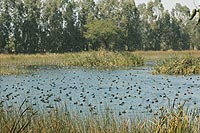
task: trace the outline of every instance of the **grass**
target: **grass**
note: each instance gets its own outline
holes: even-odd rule
[[[145,61],[160,61],[163,63],[156,64],[154,68],[154,74],[183,74],[181,75],[189,74],[199,74],[200,72],[198,63],[200,56],[200,51],[136,51],[131,53],[129,52],[110,52],[102,50],[101,51],[83,52],[75,53],[53,54],[44,54],[26,55],[22,54],[18,55],[0,55],[0,75],[20,74],[32,72],[33,71],[40,67],[45,66],[52,67],[50,66],[59,67],[73,67],[96,68],[103,69],[124,68],[128,68],[137,66],[141,66],[145,65]],[[187,62],[190,60],[193,64],[188,67]],[[190,55],[190,59],[186,58],[186,55]]]
[[[73,67],[73,66],[89,68],[95,67],[96,68],[111,68],[109,69],[116,68],[124,68],[131,67],[140,66],[144,65],[144,58],[135,55],[127,52],[114,52],[100,51],[96,52],[94,51],[92,52],[68,53],[62,54],[48,54],[40,55],[42,54],[30,55],[0,55],[0,75],[2,75],[17,74],[30,72],[30,70],[34,70],[34,68],[37,68],[43,66],[68,67]]]
[[[51,133],[56,132],[75,133],[79,132],[84,133],[128,133],[139,132],[143,133],[147,132],[158,133],[183,133],[181,132],[190,133],[188,132],[197,133],[200,131],[200,119],[198,109],[194,109],[190,111],[185,111],[184,107],[184,103],[180,105],[176,108],[174,107],[164,108],[160,109],[159,115],[149,119],[139,120],[136,121],[134,118],[123,118],[125,119],[114,117],[112,114],[104,113],[100,115],[92,115],[82,116],[79,114],[73,113],[69,113],[66,109],[65,111],[57,109],[53,110],[50,114],[40,114],[35,111],[29,106],[21,107],[25,105],[24,103],[18,108],[12,108],[6,111],[2,106],[0,109],[1,110],[0,115],[0,132],[30,132]]]
[[[192,50],[180,51],[174,51],[171,50],[167,51],[137,51],[133,52],[134,55],[139,56],[144,58],[148,61],[158,61],[168,59],[172,57],[172,56],[176,56],[181,58],[186,56],[187,55],[191,55],[191,56],[196,58],[200,57],[200,52],[196,50]]]
[[[62,109],[58,108],[53,110],[49,113],[45,114],[38,113],[37,111],[33,110],[31,106],[25,105],[25,101],[18,107],[4,108],[0,100],[0,132],[38,132],[42,133],[65,132],[74,133],[81,132],[85,133],[89,132],[102,133],[127,133],[134,132],[171,133],[177,133],[186,132],[198,133],[200,130],[200,118],[198,109],[189,110],[185,109],[184,103],[176,107],[174,106],[164,107],[160,108],[159,113],[152,118],[144,119],[143,118],[139,119],[131,118],[129,119],[120,117],[120,118],[115,117],[114,115],[106,112],[101,114],[83,116],[78,113],[69,113],[67,109]],[[29,72],[29,68],[33,68],[43,66],[69,67],[69,66],[92,67],[104,67],[109,68],[124,67],[128,67],[144,65],[144,57],[148,60],[163,60],[154,68],[158,67],[158,73],[164,73],[164,67],[169,68],[165,73],[170,74],[182,74],[195,73],[199,72],[199,67],[197,67],[199,63],[199,53],[196,51],[189,56],[185,56],[192,51],[177,52],[177,56],[168,56],[175,51],[160,52],[146,52],[138,51],[131,53],[122,52],[124,53],[100,51],[98,52],[89,52],[60,54],[30,55],[0,55],[0,74],[20,74]]]
[[[157,74],[161,74],[178,75],[185,75],[196,74],[200,74],[200,57],[196,57],[189,55],[188,55],[184,57],[173,56],[158,63],[154,66],[154,71],[153,73]]]

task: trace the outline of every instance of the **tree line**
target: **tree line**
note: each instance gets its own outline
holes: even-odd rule
[[[0,0],[0,53],[47,53],[45,52],[56,53],[71,52],[95,50],[103,49],[115,51],[122,51],[126,50],[130,51],[137,50],[184,50],[196,48],[200,47],[200,28],[194,24],[196,24],[195,20],[191,21],[189,20],[190,10],[187,6],[182,6],[181,4],[177,4],[171,11],[165,10],[161,0],[157,0],[151,1],[146,4],[141,4],[136,7],[134,0],[99,0],[96,2],[93,0],[30,0]]]

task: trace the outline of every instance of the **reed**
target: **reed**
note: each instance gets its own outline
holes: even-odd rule
[[[169,50],[167,51],[137,51],[133,52],[133,54],[144,58],[149,61],[149,60],[152,61],[158,61],[168,59],[172,57],[172,56],[176,56],[182,58],[186,56],[186,55],[190,55],[196,58],[200,57],[200,52],[196,50],[192,50],[178,51]]]
[[[184,57],[173,56],[169,58],[164,60],[164,61],[159,62],[154,66],[154,70],[153,73],[156,74],[161,74],[178,75],[183,75],[196,74],[200,74],[200,59],[199,57],[195,57],[191,55],[188,55]]]
[[[33,111],[33,108],[32,110],[31,106],[25,106],[26,98],[19,107],[19,108],[12,107],[4,109],[2,105],[0,107],[0,112],[1,110],[0,117],[0,127],[1,125],[0,132],[5,132],[16,133],[27,132],[27,129],[30,129],[30,126],[32,122],[32,118],[36,115],[37,111]]]
[[[0,119],[0,132],[36,132],[45,133],[58,132],[75,133],[79,132],[86,133],[105,133],[103,132],[109,133],[113,133],[113,132],[117,133],[148,132],[171,133],[188,132],[198,133],[200,130],[200,119],[198,109],[194,109],[190,111],[184,108],[185,106],[184,104],[180,104],[178,107],[173,106],[164,108],[164,107],[160,109],[159,115],[152,118],[146,119],[141,119],[137,120],[133,118],[121,118],[123,117],[118,118],[111,114],[106,112],[99,115],[92,115],[92,114],[84,116],[77,113],[70,113],[66,110],[58,109],[58,108],[51,111],[50,113],[46,114],[37,113],[31,109],[30,105],[26,108],[22,109],[13,108],[6,112],[1,106]]]
[[[46,66],[51,67],[73,67],[96,68],[105,69],[122,68],[128,68],[138,66],[143,66],[145,63],[145,61],[157,61],[164,60],[164,62],[172,60],[170,57],[175,56],[179,58],[185,58],[186,55],[190,55],[196,59],[200,57],[200,55],[199,51],[146,51],[124,52],[111,52],[103,50],[98,51],[84,52],[75,53],[53,54],[48,53],[46,54],[40,54],[28,55],[24,54],[14,55],[0,55],[0,75],[21,74],[32,72],[32,71],[37,70],[38,67]],[[163,68],[161,72],[157,71],[160,65],[156,65],[155,70],[156,73],[160,73],[171,74],[171,70],[170,72],[163,72],[164,68]]]
[[[48,54],[40,55],[42,54],[30,55],[0,55],[0,74],[17,74],[30,72],[30,71],[42,66],[46,66],[51,67],[49,66],[60,67],[74,67],[74,66],[78,67],[93,68],[93,67],[98,68],[111,68],[109,69],[116,68],[124,68],[131,67],[140,66],[144,65],[144,58],[140,57],[128,52],[110,52],[102,50],[101,51],[94,52],[96,51],[88,52],[73,53],[57,54]]]

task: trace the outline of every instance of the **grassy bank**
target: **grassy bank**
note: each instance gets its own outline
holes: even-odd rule
[[[69,133],[78,133],[76,132],[85,133],[128,133],[139,132],[143,133],[147,132],[154,133],[179,133],[183,132],[190,133],[188,132],[197,133],[200,131],[200,120],[199,113],[197,109],[195,109],[190,112],[184,110],[183,105],[180,105],[177,109],[173,108],[166,109],[164,108],[160,109],[160,113],[159,115],[149,119],[141,119],[137,120],[133,118],[128,119],[120,117],[121,118],[117,118],[110,114],[106,113],[101,115],[94,115],[82,116],[79,114],[71,114],[68,112],[59,111],[59,109],[54,110],[48,114],[39,114],[30,107],[29,106],[24,109],[20,108],[13,108],[6,110],[0,107],[0,132],[31,132],[50,133],[54,133],[54,132],[58,133],[62,132]]]
[[[196,74],[200,74],[200,52],[195,50],[191,51],[138,51],[134,52],[134,54],[142,57],[149,61],[153,61],[157,62],[155,63],[153,72],[154,74],[158,74],[177,75],[183,75]]]
[[[199,57],[200,57],[200,51],[194,50],[188,50],[184,51],[137,51],[133,52],[134,54],[135,55],[140,56],[146,59],[147,60],[154,61],[158,61],[168,59],[172,57],[172,56],[176,56],[182,58],[186,56],[187,55],[191,55],[191,56],[196,58]]]
[[[154,66],[154,71],[153,73],[157,74],[161,74],[178,75],[185,75],[196,74],[200,74],[200,57],[196,57],[189,55],[188,55],[184,57],[173,56],[158,63]]]
[[[30,55],[0,55],[0,75],[5,74],[3,75],[10,74],[15,74],[26,73],[30,71],[31,69],[29,68],[35,68],[43,66],[67,67],[73,67],[73,66],[89,68],[95,67],[96,68],[124,68],[129,67],[140,66],[144,65],[144,58],[135,55],[131,53],[125,52],[114,52],[100,51],[98,52],[87,52],[75,53],[55,54],[48,54],[40,55],[42,54]]]
[[[92,52],[69,53],[59,54],[47,54],[25,55],[24,54],[18,55],[0,55],[0,75],[19,74],[27,73],[32,71],[36,68],[43,66],[66,67],[75,67],[73,66],[88,68],[106,68],[110,69],[117,68],[125,68],[137,66],[143,66],[145,63],[145,61],[161,61],[155,67],[154,73],[159,74],[199,74],[199,67],[197,62],[200,57],[200,51],[136,51],[131,53],[129,52],[109,52],[102,50],[104,51]],[[184,68],[186,67],[189,60],[191,60],[193,62],[189,68]],[[188,60],[188,58],[185,59],[186,55],[190,55],[192,57]]]

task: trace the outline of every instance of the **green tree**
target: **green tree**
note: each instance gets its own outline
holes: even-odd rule
[[[24,40],[22,35],[23,33],[22,34],[23,29],[22,29],[24,21],[25,13],[25,8],[24,3],[20,0],[16,0],[13,6],[14,11],[13,9],[13,16],[12,21],[13,25],[12,29],[13,35],[13,41],[14,45],[15,53],[22,53],[26,52],[24,50],[23,44],[24,46]]]
[[[160,22],[159,20],[162,15],[160,14],[163,12],[160,12],[160,7],[162,7],[161,3],[157,2],[149,1],[146,6],[146,4],[140,4],[138,7],[138,9],[140,13],[141,24],[140,22],[141,28],[141,33],[142,39],[143,49],[146,50],[160,50],[160,38],[161,34],[160,27]]]
[[[63,32],[63,40],[61,49],[59,51],[63,52],[80,51],[84,49],[84,41],[82,33],[81,35],[81,31],[79,27],[79,26],[76,21],[77,21],[76,16],[77,18],[76,12],[75,12],[77,4],[76,2],[72,0],[73,1],[67,1],[63,2],[63,9],[62,7],[64,23]]]
[[[45,50],[45,51],[52,52],[58,52],[61,47],[62,47],[63,33],[63,20],[61,8],[62,5],[60,0],[49,0],[44,3],[45,5],[43,11],[43,22],[45,23],[44,28],[46,36],[45,38],[47,39],[45,45],[46,43]]]
[[[125,50],[126,48],[130,51],[135,50],[166,50],[170,49],[177,50],[183,50],[200,46],[199,42],[199,28],[193,26],[195,22],[194,20],[190,21],[188,20],[189,16],[189,8],[178,3],[171,13],[164,10],[161,0],[157,0],[151,1],[146,4],[140,4],[137,8],[134,0],[100,0],[96,2],[93,0],[81,0],[79,1],[73,0],[7,0],[0,0],[0,53],[6,52],[23,53],[64,52],[88,50],[90,49],[97,50],[102,47],[108,50]]]
[[[189,17],[189,11],[190,11],[188,7],[180,5],[181,4],[176,4],[175,8],[172,11],[172,17],[173,27],[172,27],[174,31],[174,36],[176,37],[176,41],[174,41],[173,45],[173,49],[176,50],[185,50],[190,48],[190,36],[188,31],[187,30],[188,25],[189,21],[188,19]]]
[[[24,20],[22,29],[23,29],[22,35],[24,39],[24,52],[31,53],[36,53],[40,51],[39,48],[39,30],[40,16],[41,1],[39,0],[24,0],[24,3],[26,14],[27,15]]]
[[[0,21],[0,52],[12,52],[10,44],[10,40],[11,28],[11,16],[10,11],[11,9],[9,5],[11,4],[11,1],[6,0],[2,0],[0,4],[1,4]]]
[[[86,32],[84,34],[85,38],[87,38],[88,39],[92,49],[96,50],[100,48],[105,48],[107,50],[112,50],[113,46],[115,43],[117,37],[118,29],[117,27],[112,20],[106,19],[108,20],[94,20],[93,22],[86,25],[85,24]]]
[[[12,22],[13,26],[12,27],[12,31],[13,35],[12,40],[14,44],[15,53],[36,53],[40,51],[40,36],[39,31],[40,19],[41,13],[40,15],[41,2],[40,0],[36,0],[32,1],[27,0],[21,1],[23,0],[17,0],[15,1],[14,1],[12,6],[13,10],[12,15]]]
[[[170,15],[168,11],[165,11],[163,14],[162,19],[161,17],[159,21],[160,23],[160,35],[161,33],[160,40],[160,47],[163,51],[164,50],[172,49],[172,45],[174,44],[172,44],[173,40],[172,39],[174,34],[172,33],[174,33],[172,28],[171,25],[171,19]]]
[[[78,24],[80,28],[84,28],[84,24],[85,26],[86,24],[91,22],[97,18],[98,16],[98,9],[94,1],[95,0],[80,0],[80,2],[79,0],[77,4],[76,7],[77,5],[78,20]]]
[[[130,50],[142,50],[143,48],[141,41],[140,23],[140,19],[139,16],[140,18],[139,12],[136,6],[134,1],[130,0],[125,0],[127,1],[123,1],[122,4],[122,6],[123,14],[122,19],[124,15],[125,19],[126,17],[126,27],[125,32],[127,33],[126,36],[125,35],[123,39],[126,40],[125,43],[127,46],[129,51]]]

